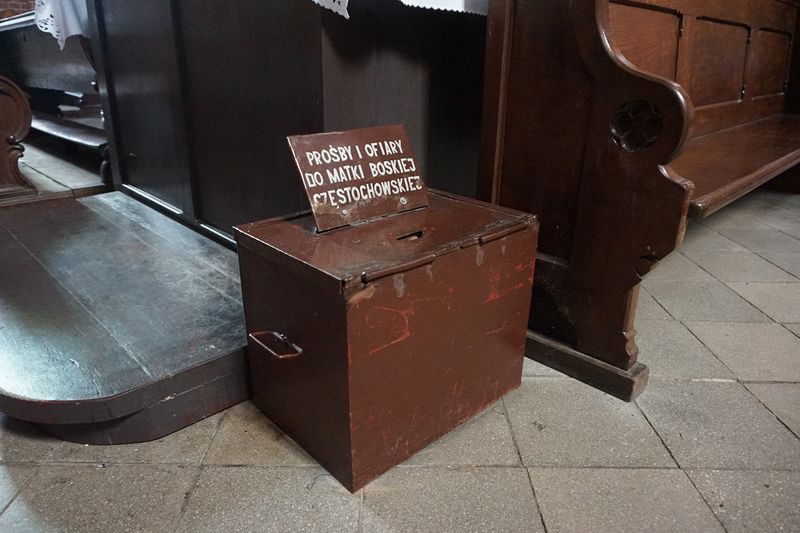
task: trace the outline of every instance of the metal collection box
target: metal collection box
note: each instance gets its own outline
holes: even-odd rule
[[[433,442],[520,385],[539,226],[534,216],[431,190],[428,207],[322,233],[317,232],[310,213],[242,225],[236,228],[243,291],[254,404],[352,492]]]

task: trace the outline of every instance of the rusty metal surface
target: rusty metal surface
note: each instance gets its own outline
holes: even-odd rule
[[[520,384],[535,259],[538,225],[534,217],[464,199],[430,192],[428,208],[318,235],[310,215],[237,227],[247,329],[263,340],[266,331],[275,344],[269,350],[252,338],[248,347],[255,403],[350,490],[355,490],[428,445]],[[288,349],[298,356],[281,359]]]
[[[288,138],[319,231],[325,231],[382,216],[427,206],[427,194],[421,175],[421,170],[410,144],[405,126],[395,125],[310,135],[293,136]]]

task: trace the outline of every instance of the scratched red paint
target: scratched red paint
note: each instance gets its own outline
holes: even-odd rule
[[[399,314],[403,320],[403,324],[401,332],[399,336],[387,343],[385,343],[369,351],[368,354],[372,355],[381,351],[390,346],[397,344],[406,340],[411,336],[411,331],[409,325],[409,318],[414,312],[413,308],[403,309],[396,309],[385,307],[376,307],[373,309]]]
[[[431,193],[429,208],[318,235],[309,216],[246,227],[250,241],[239,239],[248,329],[286,329],[293,341],[305,349],[303,357],[293,362],[279,361],[255,350],[251,355],[254,402],[350,490],[356,490],[488,406],[520,384],[531,289],[537,224],[532,218],[461,199]],[[419,230],[422,236],[412,240],[397,240]],[[404,291],[394,281],[402,274]],[[486,305],[487,294],[497,299]],[[479,249],[483,261],[475,264]]]

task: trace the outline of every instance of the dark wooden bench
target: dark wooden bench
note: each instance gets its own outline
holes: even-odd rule
[[[0,22],[0,49],[4,51],[0,58],[0,72],[19,84],[30,95],[30,104],[34,111],[32,129],[58,138],[75,146],[79,146],[98,153],[102,159],[100,171],[104,180],[109,180],[108,142],[95,85],[96,74],[93,64],[93,55],[90,42],[84,37],[71,38],[66,41],[64,49],[60,50],[56,39],[36,28],[33,13]],[[82,106],[81,118],[75,118],[63,111],[62,105]],[[88,116],[95,120],[85,120]]]
[[[24,178],[19,171],[18,162],[24,148],[18,143],[27,136],[31,123],[31,112],[27,99],[21,89],[8,79],[0,76],[0,198],[20,195],[35,194],[35,189]]]
[[[692,129],[690,138],[671,168],[694,185],[690,211],[690,216],[705,217],[794,166],[800,161],[800,116],[787,112],[790,61],[798,9],[796,0],[613,0],[609,5],[609,26],[611,39],[620,54],[640,69],[678,83],[690,95],[695,115],[688,117]]]
[[[800,162],[800,115],[791,114],[798,102],[786,96],[800,90],[797,47],[790,49],[796,31],[798,4],[791,0],[539,0],[492,0],[489,20],[480,198],[541,215],[540,253],[529,336],[528,356],[624,399],[632,399],[645,387],[648,369],[637,361],[634,323],[640,280],[682,242],[687,216],[707,216]]]
[[[98,152],[102,158],[100,170],[101,177],[106,181],[110,181],[110,173],[108,145],[108,137],[105,130],[75,120],[71,120],[40,111],[33,111],[33,116],[31,126],[34,130],[56,137],[73,144]]]

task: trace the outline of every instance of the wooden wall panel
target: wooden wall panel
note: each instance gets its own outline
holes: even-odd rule
[[[688,90],[696,107],[735,101],[741,99],[748,45],[749,32],[746,27],[720,21],[701,19],[694,26],[691,79]]]
[[[112,65],[114,75],[110,81],[109,97],[113,102],[114,124],[125,124],[114,132],[119,147],[125,147],[116,152],[123,186],[132,187],[137,194],[144,193],[148,199],[153,199],[167,209],[177,214],[192,211],[189,164],[190,158],[186,141],[186,127],[182,104],[183,96],[179,71],[180,63],[173,33],[172,4],[163,0],[141,0],[134,3],[127,0],[104,0],[99,3],[104,33],[100,44],[105,64]]]
[[[749,93],[752,98],[777,94],[785,92],[789,68],[789,58],[792,35],[767,29],[763,29],[756,32],[753,39],[751,53],[751,59],[749,63],[748,82]]]
[[[593,96],[590,76],[585,70],[580,54],[572,49],[550,49],[540,43],[562,43],[560,26],[541,19],[534,9],[517,9],[513,25],[517,28],[510,49],[505,125],[504,151],[494,200],[501,205],[537,214],[542,224],[539,243],[539,251],[566,261],[571,257],[575,222],[584,168],[583,158],[588,135],[585,125],[590,122]],[[558,5],[565,0],[536,0],[543,3],[543,11],[559,12]],[[530,101],[548,102],[547,106],[530,107]],[[554,154],[558,154],[558,164],[554,164]],[[537,125],[547,124],[546,128],[533,128]],[[570,87],[570,92],[563,91],[565,85]]]
[[[678,59],[678,48],[681,25],[681,17],[674,12],[663,11],[644,6],[611,3],[609,7],[609,13],[612,39],[623,54],[633,65],[640,69],[672,80],[676,79]]]

